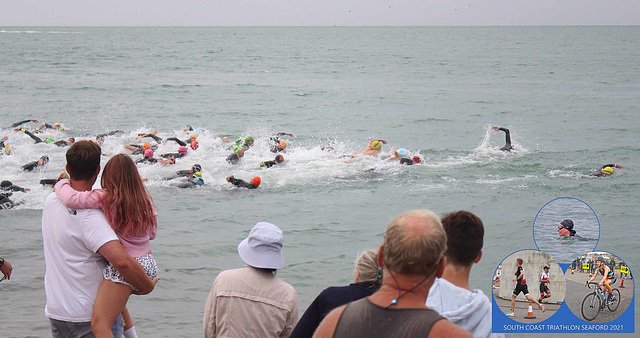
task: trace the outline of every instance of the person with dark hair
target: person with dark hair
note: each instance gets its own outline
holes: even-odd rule
[[[550,282],[549,275],[549,273],[550,267],[545,265],[543,268],[543,272],[540,275],[540,280],[539,278],[540,286],[539,285],[540,293],[540,297],[538,300],[541,304],[543,300],[543,299],[551,297],[551,292],[548,286]]]
[[[257,176],[251,179],[249,183],[241,179],[237,179],[232,175],[226,178],[226,181],[232,183],[234,186],[239,187],[250,189],[257,189],[261,182],[261,178]]]
[[[329,312],[338,307],[353,301],[361,299],[370,295],[377,291],[380,287],[382,276],[382,270],[377,263],[377,254],[373,249],[362,253],[356,261],[354,283],[347,286],[334,287],[330,287],[322,291],[309,306],[291,334],[291,338],[296,338],[311,337],[320,323]]]
[[[377,262],[383,269],[382,287],[374,294],[335,309],[326,316],[315,333],[315,337],[354,337],[471,337],[470,333],[453,324],[425,305],[429,290],[436,277],[442,277],[445,265],[445,255],[447,238],[438,216],[427,210],[413,210],[394,218],[387,227],[382,246],[378,249]]]
[[[564,237],[576,236],[576,231],[572,229],[574,228],[574,224],[572,220],[570,219],[565,219],[558,225],[557,229],[559,236]]]
[[[238,245],[238,252],[240,257],[246,265],[242,268],[222,271],[215,279],[205,305],[203,320],[204,338],[210,338],[220,336],[265,337],[289,337],[298,320],[298,313],[297,294],[293,287],[280,279],[276,275],[276,271],[284,266],[284,259],[282,251],[284,237],[281,229],[274,225],[266,222],[259,222],[251,230],[247,238]]]
[[[588,176],[603,177],[605,177],[610,176],[614,174],[614,172],[613,168],[617,168],[620,169],[624,168],[624,167],[618,164],[604,164],[600,169],[600,170]]]
[[[536,304],[538,308],[542,310],[543,314],[547,309],[534,298],[529,295],[527,283],[525,277],[525,272],[523,266],[522,268],[523,260],[520,258],[516,258],[516,268],[515,277],[512,281],[516,283],[516,285],[511,298],[511,306],[510,311],[506,312],[505,315],[510,317],[514,317],[515,315],[514,309],[515,305],[516,297],[522,292],[527,300]]]
[[[137,294],[147,294],[153,290],[157,281],[150,279],[138,261],[127,253],[101,211],[88,209],[70,209],[59,200],[55,193],[51,193],[44,202],[42,221],[42,228],[45,264],[45,276],[44,281],[46,298],[45,315],[50,318],[51,332],[54,337],[69,336],[78,337],[91,335],[92,330],[91,323],[95,299],[103,278],[103,270],[109,261],[125,280],[138,289]],[[89,141],[78,141],[66,153],[67,164],[66,169],[70,176],[70,187],[78,191],[91,191],[100,170],[101,149],[96,143]],[[123,332],[122,316],[111,325],[114,336],[121,337]]]
[[[22,166],[22,170],[25,171],[32,171],[36,169],[37,168],[43,167],[49,162],[49,158],[47,155],[43,155],[39,160],[30,162]]]
[[[231,154],[225,159],[228,163],[236,165],[244,155],[244,148],[241,146],[236,146],[234,149],[234,153]]]
[[[275,165],[280,163],[284,162],[284,156],[282,155],[277,155],[273,161],[265,161],[261,162],[260,167],[261,169],[265,169],[270,168]]]
[[[495,126],[491,128],[495,131],[501,131],[505,132],[505,145],[499,150],[506,151],[511,151],[513,148],[512,143],[511,145],[510,133],[509,129],[502,127]]]
[[[446,263],[442,278],[437,278],[429,291],[426,304],[448,320],[470,332],[476,337],[494,337],[491,333],[491,303],[485,294],[479,289],[472,290],[469,284],[470,273],[473,266],[481,260],[484,234],[484,227],[481,219],[469,211],[457,211],[445,215],[441,220],[447,238]]]
[[[13,184],[12,182],[7,180],[3,180],[0,184],[0,190],[2,191],[21,192],[27,192],[31,190],[28,188],[23,188]]]

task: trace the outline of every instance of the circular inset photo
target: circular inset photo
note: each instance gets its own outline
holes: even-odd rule
[[[536,216],[533,226],[534,241],[538,249],[548,254],[560,263],[569,263],[579,255],[594,250],[599,240],[600,226],[597,216],[590,206],[578,199],[569,197],[564,197],[552,200],[543,206]]]
[[[566,294],[565,301],[568,307],[578,318],[595,323],[604,323],[612,321],[624,313],[631,303],[634,293],[633,277],[629,268],[623,260],[616,256],[607,252],[589,252],[574,259],[566,273]]]
[[[554,315],[560,307],[565,297],[566,288],[566,281],[565,276],[561,268],[555,260],[545,253],[534,250],[521,250],[505,258],[495,271],[493,290],[494,304],[493,311],[500,311],[509,318],[521,323],[537,323],[545,320]]]

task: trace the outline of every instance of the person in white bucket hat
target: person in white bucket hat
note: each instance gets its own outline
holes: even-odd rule
[[[240,257],[246,264],[243,268],[223,271],[215,279],[210,293],[206,302],[203,321],[204,337],[228,336],[243,337],[289,337],[298,320],[297,294],[292,286],[276,277],[275,272],[284,266],[284,260],[282,250],[284,239],[281,229],[275,225],[265,222],[259,222],[253,227],[248,236],[238,246],[238,252]]]

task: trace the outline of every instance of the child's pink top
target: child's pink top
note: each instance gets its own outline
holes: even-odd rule
[[[56,195],[61,202],[69,208],[80,209],[103,209],[102,202],[104,191],[101,189],[89,191],[77,191],[71,187],[69,180],[63,178],[54,187]],[[153,209],[154,215],[153,220],[153,224],[148,234],[141,236],[125,236],[115,230],[115,232],[124,248],[132,257],[140,257],[146,255],[150,250],[150,240],[155,239],[157,231],[157,211],[154,205]]]

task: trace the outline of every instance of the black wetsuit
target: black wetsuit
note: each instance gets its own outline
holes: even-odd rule
[[[0,192],[0,210],[9,209],[13,208],[14,207],[14,203],[8,198],[13,194],[10,192]]]
[[[135,144],[129,144],[129,146],[137,148],[136,150],[132,151],[131,155],[139,155],[144,154],[145,150],[143,150],[143,145]],[[150,149],[154,151],[156,150],[158,146],[156,145],[151,145]]]
[[[272,161],[262,161],[260,165],[261,169],[265,169],[270,168],[273,166],[279,164],[275,161],[271,160]]]
[[[227,162],[234,165],[238,163],[241,157],[236,153],[232,153],[234,154],[230,154],[226,159]]]
[[[22,170],[25,171],[32,171],[38,167],[38,161],[32,161],[34,162],[30,162],[22,166]]]
[[[509,129],[501,127],[497,130],[504,131],[505,133],[505,145],[499,150],[506,151],[511,151],[513,148],[511,144],[510,133]]]
[[[139,134],[139,136],[143,138],[147,137],[151,137],[152,138],[158,143],[162,143],[162,138],[158,137],[157,135],[149,134]]]
[[[405,158],[401,158],[399,161],[400,164],[411,165],[415,164],[414,163],[411,159]]]
[[[29,131],[28,130],[24,130],[23,132],[33,139],[36,144],[44,142],[43,140],[38,137],[34,135]]]
[[[116,130],[108,133],[103,133],[96,135],[96,138],[104,138],[108,136],[112,136],[119,133],[123,133],[124,132],[120,130]]]
[[[613,169],[615,166],[615,164],[605,164],[607,165],[603,165],[598,172],[592,174],[589,176],[602,177],[610,176],[612,175],[608,175],[601,171],[606,167],[610,167]]]
[[[25,120],[18,122],[12,124],[11,127],[11,128],[15,128],[21,125],[29,122],[33,122],[30,118],[29,120]]]
[[[177,153],[166,153],[164,154],[160,154],[159,156],[163,158],[172,158],[170,157],[177,158],[181,158],[185,156],[187,154]]]
[[[154,158],[146,157],[139,159],[134,163],[139,164],[146,163],[153,164],[157,163],[158,160]]]
[[[2,181],[0,184],[0,191],[9,192],[26,192],[26,189],[15,185],[12,182],[8,181]]]
[[[176,172],[176,174],[170,177],[165,178],[165,180],[172,180],[174,179],[183,177],[190,178],[193,173],[192,170],[180,170]]]
[[[185,146],[188,144],[186,143],[191,143],[191,140],[184,141],[180,140],[179,139],[175,137],[170,137],[172,138],[167,138],[166,141],[175,141],[177,143],[181,146]]]
[[[233,185],[237,187],[241,187],[249,189],[256,189],[257,187],[253,184],[249,182],[247,182],[241,179],[233,178],[235,177],[230,177],[229,182],[233,184]]]
[[[59,147],[63,147],[68,146],[67,141],[61,140],[59,141],[54,142],[55,145]]]

